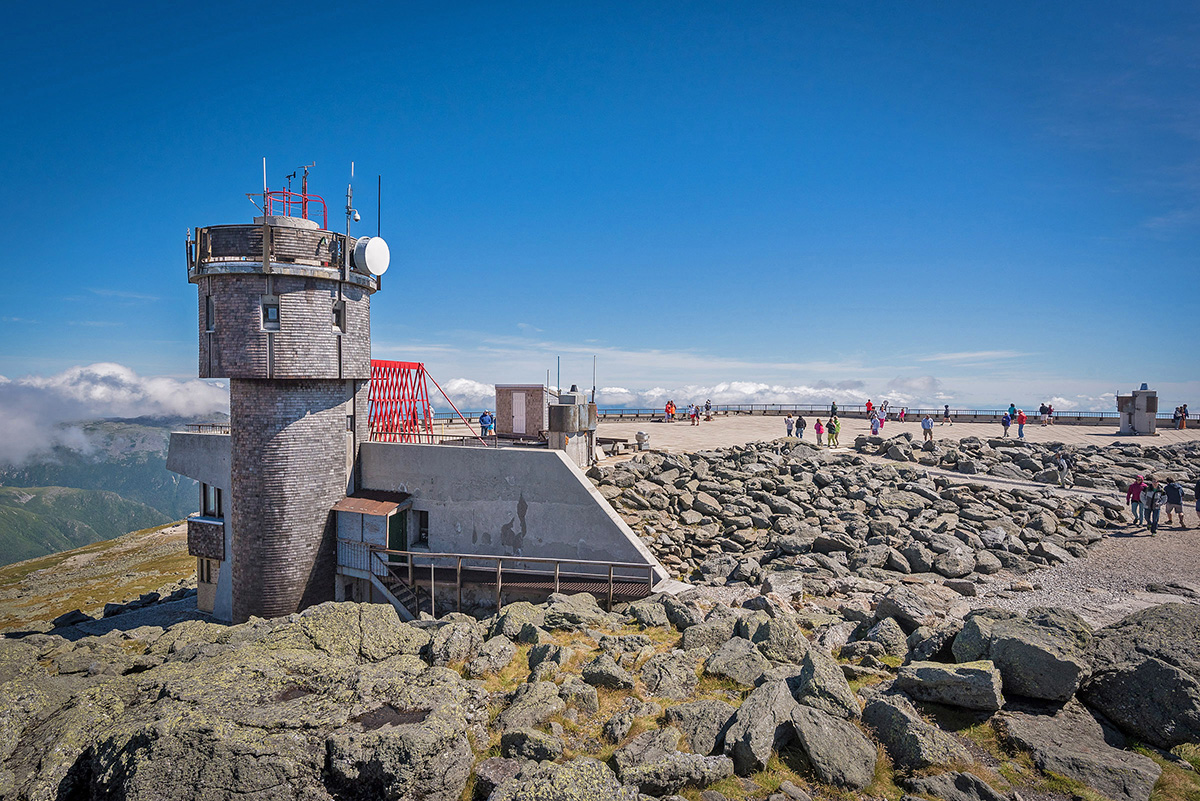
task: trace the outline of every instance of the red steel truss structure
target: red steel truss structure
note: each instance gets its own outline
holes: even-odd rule
[[[376,360],[372,360],[369,393],[369,424],[371,441],[388,442],[434,442],[426,381],[427,374],[423,363]]]

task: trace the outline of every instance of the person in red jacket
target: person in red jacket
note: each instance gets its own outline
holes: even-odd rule
[[[1146,486],[1142,475],[1138,475],[1137,480],[1128,486],[1126,494],[1126,503],[1131,506],[1131,511],[1134,517],[1135,525],[1142,525],[1145,521],[1145,510],[1141,498],[1142,493]]]
[[[1027,421],[1027,417],[1023,410],[1017,410],[1016,421],[1018,425],[1018,439],[1024,439],[1024,427]]]

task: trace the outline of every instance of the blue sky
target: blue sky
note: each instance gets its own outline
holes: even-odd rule
[[[0,100],[8,113],[0,132],[0,224],[9,247],[0,302],[0,376],[58,377],[78,365],[113,362],[140,376],[195,377],[195,289],[186,282],[182,242],[193,226],[250,221],[264,155],[273,187],[300,165],[316,161],[311,188],[331,200],[331,226],[343,225],[339,207],[353,159],[362,235],[381,227],[394,263],[374,304],[375,356],[421,360],[465,402],[484,405],[488,383],[538,381],[563,357],[563,383],[590,384],[593,353],[612,402],[655,402],[663,395],[806,401],[827,395],[1032,406],[1052,396],[1073,407],[1112,408],[1110,393],[1148,380],[1169,404],[1200,400],[1197,311],[1200,233],[1200,8],[1190,3],[1017,3],[996,5],[867,3],[475,4],[287,4],[83,4],[46,2],[9,9]],[[375,176],[383,175],[382,220],[375,219]]]

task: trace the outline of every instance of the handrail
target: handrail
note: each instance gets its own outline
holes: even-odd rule
[[[280,216],[293,217],[292,206],[299,206],[301,219],[308,219],[308,204],[312,202],[320,204],[322,215],[322,230],[328,230],[326,201],[320,196],[313,194],[280,189],[266,192],[266,216]],[[275,204],[283,205],[283,214],[276,214]]]
[[[645,569],[653,566],[646,563],[632,563],[601,560],[583,560],[563,558],[535,557],[520,555],[501,555],[399,550],[383,548],[371,544],[372,552],[390,555],[409,555],[421,558],[454,558],[494,560],[503,560],[513,562],[531,562],[551,564],[556,563],[601,566],[607,566],[611,565],[615,567]],[[342,542],[357,542],[353,540],[338,539]]]
[[[416,584],[415,563],[418,558],[429,558],[429,588],[431,613],[436,616],[436,561],[440,559],[456,560],[456,565],[446,565],[446,569],[455,569],[456,608],[462,612],[462,572],[464,560],[495,561],[495,593],[497,611],[502,607],[503,573],[505,561],[522,565],[528,563],[553,564],[553,571],[531,571],[527,569],[517,570],[521,574],[553,575],[555,592],[560,592],[562,576],[560,569],[563,564],[606,568],[608,610],[612,610],[616,583],[628,584],[636,577],[619,576],[615,572],[617,568],[644,571],[647,590],[653,593],[655,564],[554,558],[416,551],[382,548],[378,546],[339,538],[338,544],[369,545],[368,563],[378,562],[391,576],[399,578],[394,568],[407,568],[407,584],[411,587]],[[568,574],[568,578],[582,577],[595,581],[605,579],[605,572],[597,573]],[[408,557],[402,562],[392,562],[390,556]],[[373,566],[367,569],[374,574]]]

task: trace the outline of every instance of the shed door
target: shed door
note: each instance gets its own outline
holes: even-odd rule
[[[387,549],[403,551],[408,549],[407,525],[408,519],[408,510],[401,510],[393,513],[388,519],[387,530]],[[387,561],[392,562],[402,561],[404,557],[392,553]]]
[[[513,420],[512,429],[513,433],[522,435],[526,433],[526,417],[525,392],[514,392],[512,395],[512,414]]]

